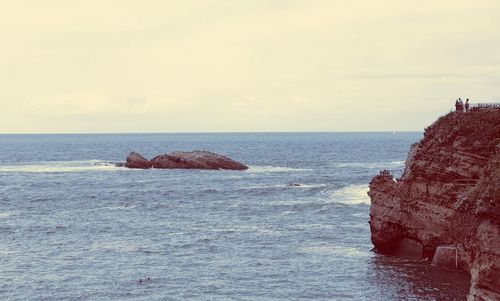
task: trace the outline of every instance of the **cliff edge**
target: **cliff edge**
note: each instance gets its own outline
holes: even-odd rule
[[[416,256],[431,260],[440,246],[454,250],[454,268],[464,269],[471,274],[471,288],[467,300],[500,300],[500,107],[475,108],[469,112],[453,112],[442,117],[425,130],[423,139],[411,147],[402,177],[395,180],[391,172],[383,171],[370,182],[369,195],[371,199],[370,218],[371,238],[376,250],[382,253]]]

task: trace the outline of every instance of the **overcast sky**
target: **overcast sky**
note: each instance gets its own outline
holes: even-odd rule
[[[344,1],[289,0],[215,1],[181,1],[37,0],[33,1],[4,1],[0,11],[0,133],[133,132],[220,131],[339,131],[420,130],[451,109],[455,97],[470,97],[472,102],[500,102],[500,0],[436,1]]]

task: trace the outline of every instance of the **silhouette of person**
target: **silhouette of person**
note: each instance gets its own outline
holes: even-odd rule
[[[469,105],[470,107],[469,103],[469,99],[467,98],[464,106],[465,110],[465,112],[468,112],[469,110]]]
[[[463,112],[464,104],[461,98],[459,98],[458,101],[458,110],[459,112]]]

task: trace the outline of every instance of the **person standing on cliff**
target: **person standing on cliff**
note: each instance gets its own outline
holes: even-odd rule
[[[468,112],[469,110],[469,99],[467,98],[464,106],[465,110],[465,112]]]
[[[459,101],[458,106],[458,110],[459,112],[463,112],[464,108],[464,104],[461,98],[459,98],[458,101]]]
[[[457,112],[459,111],[459,100],[457,99],[455,103],[455,107]]]

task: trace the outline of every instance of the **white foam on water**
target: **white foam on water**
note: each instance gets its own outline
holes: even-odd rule
[[[11,212],[7,211],[5,212],[0,212],[0,219],[4,219],[9,217],[13,214]]]
[[[333,202],[340,203],[348,205],[356,205],[363,204],[370,205],[370,199],[367,193],[369,189],[368,186],[363,184],[364,185],[355,185],[347,186],[338,190],[334,191],[332,195],[331,194],[331,199]]]
[[[85,161],[62,161],[40,162],[34,162],[26,163],[18,165],[0,165],[0,172],[5,173],[43,173],[66,172],[98,171],[113,171],[118,169],[115,164],[109,161],[97,160],[87,160]]]
[[[284,199],[280,200],[275,200],[269,201],[265,203],[266,205],[279,206],[292,206],[297,205],[310,204],[318,202],[323,202],[321,201],[317,201],[306,199]]]
[[[310,171],[313,169],[293,168],[289,167],[269,166],[249,166],[249,168],[244,172],[251,173],[278,173],[293,172],[297,172]]]
[[[212,228],[208,229],[201,227],[192,227],[191,230],[196,231],[203,230],[207,230],[210,232],[249,232],[258,233],[264,235],[273,235],[280,232],[281,231],[277,230],[271,228],[258,226],[256,225],[248,224],[250,225],[235,225],[230,227],[224,228]]]
[[[329,254],[338,256],[349,257],[361,257],[365,256],[370,253],[365,250],[359,249],[352,247],[347,247],[335,245],[320,245],[318,246],[310,246],[301,248],[302,251],[308,253],[325,254]]]
[[[404,161],[394,161],[390,162],[391,164],[396,165],[402,165],[400,166],[405,165],[406,161],[402,160]]]
[[[120,210],[129,210],[137,207],[137,205],[123,205],[121,206],[107,206],[95,208],[87,209],[82,209],[74,211],[75,212],[85,212],[100,211],[111,210],[109,211]]]
[[[285,184],[265,185],[259,185],[243,187],[240,189],[246,190],[259,189],[278,188],[299,189],[323,188],[324,188],[328,185],[324,184],[310,184],[292,183],[288,183],[290,184]]]
[[[82,160],[80,161],[77,160],[73,161],[61,161],[39,162],[28,162],[17,165],[0,165],[0,172],[5,173],[17,173],[21,172],[26,173],[40,173],[63,172],[101,171],[113,171],[118,169],[123,170],[135,170],[124,168],[116,167],[114,162],[101,160]],[[299,172],[310,171],[313,169],[307,169],[287,167],[271,166],[250,166],[246,173],[276,173]]]
[[[6,246],[0,245],[0,255],[6,255],[4,256],[15,254],[20,252],[18,251],[16,251],[12,250]],[[1,265],[0,268],[1,270]]]
[[[393,168],[402,167],[405,165],[405,161],[392,161],[388,162],[353,162],[335,163],[334,166],[340,168],[367,168],[371,169],[382,168]]]
[[[295,188],[299,189],[304,188],[324,188],[328,185],[324,184],[304,184],[298,183],[298,186],[293,184],[289,184],[285,186],[287,187],[290,188]]]
[[[295,224],[294,227],[301,229],[312,229],[316,230],[320,229],[328,231],[338,228],[338,226],[336,225],[331,224],[315,223],[302,223],[300,224]]]

